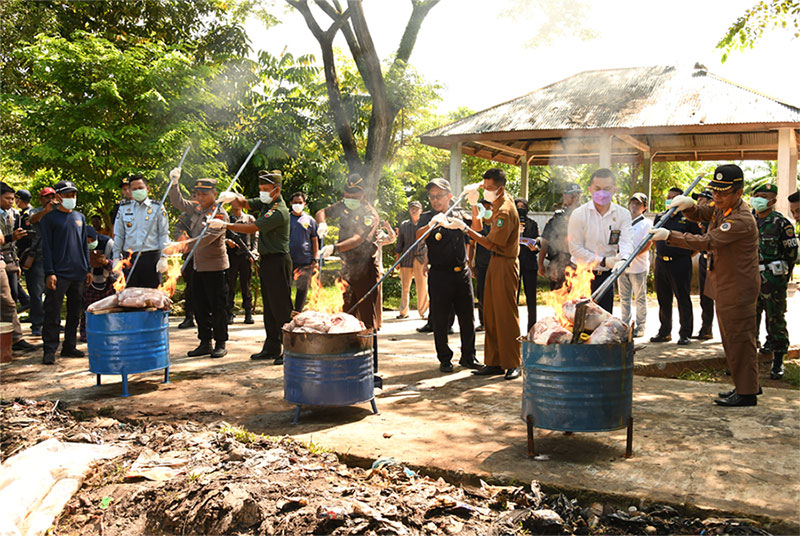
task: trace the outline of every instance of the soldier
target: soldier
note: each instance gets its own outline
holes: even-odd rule
[[[228,277],[228,298],[227,311],[229,324],[233,324],[235,317],[234,312],[237,278],[239,282],[242,295],[242,306],[245,312],[244,324],[255,324],[252,315],[253,304],[251,288],[252,266],[255,261],[253,253],[258,237],[257,233],[254,235],[245,233],[241,234],[228,229],[226,233],[226,244],[229,262]],[[230,223],[255,224],[255,217],[243,212],[240,203],[234,203],[231,208]]]
[[[701,235],[682,233],[661,228],[651,230],[654,241],[665,240],[669,245],[700,251],[709,250],[708,275],[705,291],[715,302],[719,326],[726,357],[735,386],[733,390],[719,393],[715,403],[722,406],[753,406],[757,404],[757,396],[760,392],[756,351],[756,308],[760,287],[758,263],[758,232],[755,220],[748,206],[742,199],[744,179],[742,169],[735,165],[730,164],[717,167],[708,186],[712,191],[714,205],[701,208],[690,197],[679,195],[671,201],[688,218],[694,221],[711,221],[708,232]]]
[[[659,308],[660,327],[656,336],[651,338],[650,342],[666,342],[671,340],[673,309],[672,311],[673,295],[677,302],[680,325],[678,345],[688,345],[693,331],[693,310],[691,300],[692,257],[695,253],[689,249],[669,245],[662,241],[656,243],[656,259],[654,273],[655,287]],[[702,234],[696,222],[688,220],[680,211],[675,211],[670,219],[663,223],[662,228],[688,234]],[[683,194],[682,189],[673,186],[668,192],[666,205],[668,209],[673,198]],[[666,211],[657,216],[655,223],[656,225],[666,217]]]
[[[712,329],[714,314],[714,302],[704,292],[707,275],[708,255],[708,251],[701,251],[699,255],[698,264],[698,274],[701,312],[701,327],[697,335],[692,337],[699,340],[709,340],[713,338]],[[697,202],[697,206],[701,209],[712,202],[712,194],[710,190],[706,189],[698,193],[692,193],[691,197]],[[709,221],[703,221],[698,223],[703,234],[708,233]]]
[[[453,371],[452,359],[453,353],[448,344],[448,331],[451,324],[450,316],[453,310],[459,322],[461,345],[460,366],[478,370],[480,366],[475,357],[474,303],[471,273],[469,267],[464,233],[455,229],[444,215],[451,205],[453,197],[450,183],[442,178],[435,178],[426,185],[432,210],[421,214],[417,226],[416,235],[417,239],[433,227],[425,240],[430,266],[428,274],[429,297],[430,301],[429,321],[432,325],[437,356],[440,362],[440,371],[448,373]],[[460,222],[465,229],[464,214],[455,208],[451,214],[453,222]]]
[[[783,359],[788,349],[789,341],[785,317],[787,288],[798,253],[798,245],[793,226],[790,221],[774,209],[777,200],[778,190],[776,185],[766,184],[758,187],[752,192],[750,203],[753,208],[759,233],[759,268],[761,275],[761,287],[757,305],[757,324],[760,328],[762,310],[765,314],[767,336],[765,344],[758,351],[763,354],[773,353],[773,361],[770,375],[772,379],[781,379],[784,374]]]
[[[567,183],[564,187],[562,194],[562,210],[556,210],[553,216],[546,224],[541,237],[538,259],[538,275],[549,278],[551,290],[559,288],[563,285],[565,278],[565,268],[570,262],[569,248],[567,244],[568,226],[568,220],[573,211],[580,206],[581,198],[581,187],[575,183]],[[546,267],[545,259],[550,263]]]
[[[505,380],[512,380],[520,376],[521,354],[518,338],[520,334],[519,313],[516,301],[516,294],[520,280],[519,254],[520,220],[514,201],[505,191],[506,177],[504,171],[498,168],[491,168],[483,174],[484,199],[492,203],[492,215],[489,220],[490,232],[486,237],[482,235],[480,221],[467,231],[471,239],[490,250],[492,254],[486,275],[484,307],[485,347],[484,367],[473,372],[478,375],[497,375],[505,373]],[[473,219],[478,217],[477,203],[472,203]]]
[[[186,354],[191,357],[209,355],[213,358],[221,358],[227,354],[226,343],[228,336],[226,311],[228,286],[225,271],[229,266],[225,243],[225,234],[222,228],[212,227],[208,221],[215,209],[217,201],[217,180],[205,178],[196,181],[194,188],[196,201],[185,200],[179,189],[178,183],[181,173],[181,168],[175,168],[170,173],[171,182],[169,194],[170,200],[177,209],[191,216],[190,234],[194,239],[199,237],[207,223],[209,228],[197,245],[192,259],[194,270],[192,277],[192,305],[198,328],[199,346]],[[227,223],[228,218],[227,213],[220,207],[215,218]],[[227,197],[220,195],[219,203],[234,199],[236,194],[226,193]],[[212,349],[211,343],[212,337],[216,343]],[[121,213],[118,222],[122,219]]]
[[[132,199],[121,203],[114,225],[113,263],[129,256],[131,264],[140,250],[141,254],[133,272],[128,268],[125,274],[127,287],[157,288],[161,283],[161,275],[167,268],[167,259],[161,252],[168,241],[169,224],[165,208],[158,202],[148,198],[149,187],[144,176],[137,174],[129,178],[129,186]]]
[[[346,181],[343,200],[320,210],[315,215],[318,226],[318,237],[322,243],[328,231],[327,218],[339,219],[339,243],[324,246],[321,250],[321,257],[325,258],[336,253],[342,260],[342,277],[348,286],[344,296],[344,310],[348,311],[377,283],[379,276],[377,232],[379,228],[379,217],[373,206],[367,201],[364,190],[364,180],[359,174],[351,174]],[[378,330],[380,326],[381,312],[380,294],[375,290],[355,308],[354,315],[362,321],[368,329]]]

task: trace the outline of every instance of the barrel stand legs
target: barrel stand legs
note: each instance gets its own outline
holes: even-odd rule
[[[164,382],[162,383],[170,383],[169,376],[169,367],[166,367],[165,370]]]
[[[127,374],[124,373],[120,376],[122,376],[122,397],[127,397],[129,396],[128,385],[128,381]]]
[[[373,370],[375,374],[374,379],[374,387],[383,389],[383,382],[381,377],[377,375],[378,369],[378,338],[377,332],[373,334]]]
[[[527,455],[530,459],[536,456],[534,442],[534,430],[532,416],[528,415],[526,418],[527,430]]]
[[[631,458],[633,454],[632,453],[633,428],[633,416],[629,417],[627,429],[626,448],[624,458]]]
[[[301,407],[300,405],[297,405],[295,409],[295,410],[292,422],[293,425],[297,425],[299,422],[299,418]]]

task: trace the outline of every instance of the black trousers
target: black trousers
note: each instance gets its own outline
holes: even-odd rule
[[[714,315],[714,301],[704,294],[705,285],[707,273],[707,256],[701,253],[699,260],[699,282],[701,313],[701,323],[700,334],[711,334]]]
[[[610,313],[613,313],[614,286],[610,286],[606,291],[597,301],[598,305]],[[594,278],[591,284],[591,290],[593,293],[611,276],[611,270],[605,271],[594,271]]]
[[[667,336],[672,334],[672,313],[673,295],[677,302],[680,324],[679,337],[690,337],[693,330],[693,312],[690,295],[691,289],[692,265],[691,257],[687,256],[674,257],[668,262],[657,256],[654,272],[655,286],[659,308],[660,329],[657,336]]]
[[[184,297],[184,310],[186,319],[191,319],[194,317],[194,313],[192,303],[192,289],[193,277],[195,273],[193,266],[193,259],[191,259],[188,264],[185,265],[182,271],[182,276],[185,282]]]
[[[448,344],[448,337],[447,333],[451,324],[451,315],[453,311],[458,319],[461,339],[461,359],[465,361],[473,361],[475,354],[474,300],[472,289],[472,275],[468,268],[455,273],[452,268],[446,269],[430,268],[428,279],[430,306],[429,318],[433,328],[435,346],[438,358],[441,363],[450,363],[454,354]]]
[[[67,310],[63,348],[75,348],[77,343],[77,330],[83,309],[82,304],[85,280],[71,280],[61,277],[57,277],[56,290],[45,289],[44,320],[42,335],[44,354],[52,354],[56,352],[59,342],[60,323],[62,306],[65,295]]]
[[[521,271],[520,286],[524,287],[528,317],[527,326],[527,331],[529,331],[536,322],[537,312],[536,307],[538,274],[536,270],[526,270]],[[520,291],[518,286],[517,301],[519,301],[519,295]]]
[[[161,274],[157,272],[156,267],[161,255],[160,251],[143,251],[133,273],[129,268],[126,272],[126,287],[158,288],[161,283]],[[131,256],[131,264],[135,261],[137,254],[133,253]]]
[[[252,266],[249,256],[245,255],[240,255],[232,254],[228,256],[230,266],[228,270],[228,292],[227,311],[229,316],[233,313],[236,291],[237,278],[241,287],[242,297],[242,305],[246,313],[252,313],[252,294],[251,290]]]
[[[218,344],[228,340],[228,327],[226,309],[228,288],[226,272],[223,270],[202,272],[195,271],[192,277],[193,293],[192,299],[195,318],[198,329],[198,337],[201,342],[210,342],[213,338]]]
[[[311,264],[293,264],[293,277],[295,281],[296,290],[295,299],[294,310],[299,312],[302,311],[306,301],[311,278],[313,274],[313,269]]]
[[[485,290],[485,282],[488,265],[484,266],[475,265],[476,288],[476,292],[478,304],[478,312],[480,325],[483,326],[483,306]]]
[[[282,326],[290,321],[292,309],[291,297],[292,263],[290,255],[286,254],[266,254],[261,256],[259,270],[263,309],[263,319],[266,336],[262,352],[268,355],[278,357],[282,354]]]

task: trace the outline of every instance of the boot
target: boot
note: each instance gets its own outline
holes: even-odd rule
[[[767,354],[773,353],[773,351],[770,343],[766,342],[765,344],[758,349],[758,353],[766,355]]]
[[[217,341],[213,350],[211,353],[211,358],[219,358],[224,357],[227,353],[225,346],[225,341]]]
[[[212,353],[212,349],[210,341],[201,341],[198,347],[186,353],[190,357],[196,357],[201,356],[208,355]]]
[[[228,316],[227,322],[229,325],[234,324],[235,319],[235,315],[232,313],[231,312]]]
[[[251,310],[246,310],[245,312],[245,316],[244,323],[247,324],[254,324],[254,321]]]
[[[186,313],[185,320],[178,325],[178,329],[187,329],[195,327],[195,324],[193,319],[193,315],[190,311]]]
[[[773,355],[773,361],[771,370],[770,375],[771,379],[782,379],[785,373],[784,365],[783,363],[784,353],[775,352]]]

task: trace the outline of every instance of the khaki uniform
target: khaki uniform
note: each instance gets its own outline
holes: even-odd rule
[[[705,295],[714,300],[725,353],[737,393],[741,395],[755,395],[759,388],[756,343],[757,335],[756,306],[761,284],[758,263],[758,244],[759,236],[755,219],[748,204],[741,201],[737,206],[724,212],[713,207],[694,207],[683,211],[685,216],[694,221],[710,221],[708,232],[700,235],[688,234],[672,231],[667,241],[668,245],[709,252]]]
[[[503,198],[497,199],[492,206],[493,215],[489,222],[490,230],[487,238],[491,243],[489,249],[492,254],[486,274],[484,302],[485,349],[484,362],[485,366],[499,366],[506,370],[521,367],[521,358],[519,318],[519,314],[516,300],[520,277],[519,254],[520,220],[513,198],[505,194]]]

